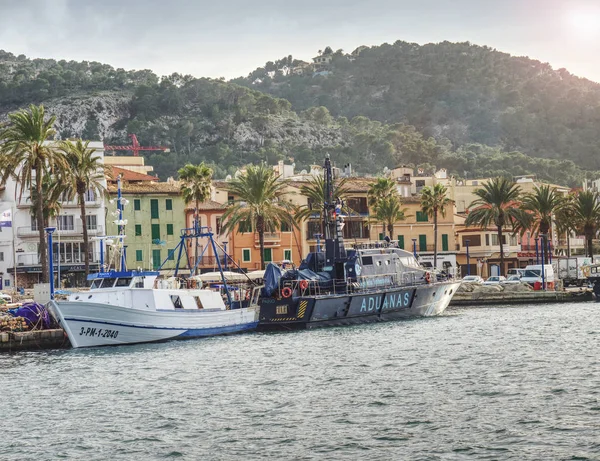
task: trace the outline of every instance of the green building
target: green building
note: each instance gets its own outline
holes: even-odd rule
[[[156,270],[166,260],[163,270],[175,269],[177,252],[172,253],[180,241],[181,230],[185,228],[185,204],[181,196],[179,183],[175,181],[159,182],[154,177],[124,170],[114,167],[115,172],[122,174],[121,194],[129,202],[124,206],[123,219],[128,221],[125,229],[126,261],[128,269]],[[111,213],[116,207],[116,203],[111,206],[107,215],[107,227],[109,235],[117,235],[118,228],[114,221],[116,220]],[[112,198],[116,198],[117,192],[116,181],[112,181],[109,190]],[[185,258],[182,257],[181,264],[185,267]]]

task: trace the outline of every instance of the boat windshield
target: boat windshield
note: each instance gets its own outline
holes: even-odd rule
[[[420,267],[417,261],[414,257],[410,256],[412,257],[401,257],[400,259],[403,265],[409,267],[419,268]]]
[[[128,287],[130,284],[132,279],[129,277],[127,278],[118,278],[115,286],[118,287]]]
[[[541,270],[526,270],[524,274],[524,277],[540,277],[541,275]]]

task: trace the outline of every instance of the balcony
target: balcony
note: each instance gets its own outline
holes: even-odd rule
[[[36,266],[41,265],[39,255],[35,254],[17,254],[17,266]],[[62,254],[60,260],[60,264],[84,264],[84,255],[79,253],[68,253],[66,254]],[[98,253],[91,254],[90,263],[98,263],[100,260],[100,254]],[[58,254],[55,252],[53,256],[54,260],[54,265],[58,266]]]
[[[218,260],[223,267],[225,264],[225,259],[227,259],[223,256],[219,257],[211,256],[204,256],[200,258],[199,257],[199,262],[198,267],[205,268],[219,267],[218,266]],[[191,261],[193,261],[193,256],[192,254]],[[230,266],[232,264],[230,260],[229,262]]]
[[[585,246],[585,238],[581,237],[572,237],[568,240],[570,240],[570,245],[571,249],[578,248],[584,248]],[[566,248],[567,246],[567,240],[565,239],[560,239],[558,242],[558,247]]]
[[[55,236],[68,236],[83,235],[83,226],[78,225],[71,228],[63,229],[57,229],[53,235]],[[38,237],[39,233],[37,229],[32,229],[30,226],[17,227],[17,233],[18,237]],[[103,226],[98,225],[88,229],[88,235],[90,236],[103,235]]]
[[[263,234],[264,242],[265,246],[277,246],[280,244],[281,240],[281,233],[279,232],[266,232]],[[259,245],[260,238],[258,233],[254,234],[255,241],[255,245]]]

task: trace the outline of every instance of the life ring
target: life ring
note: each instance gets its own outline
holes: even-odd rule
[[[431,283],[431,277],[430,272],[426,272],[425,275],[425,281],[427,284]]]
[[[305,290],[307,289],[309,284],[307,280],[301,280],[299,283],[299,287],[303,290]]]
[[[281,293],[284,298],[288,298],[292,295],[292,291],[291,288],[287,287],[286,287],[281,290]]]

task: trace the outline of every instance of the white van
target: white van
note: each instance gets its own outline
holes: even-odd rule
[[[534,286],[536,282],[542,283],[542,265],[527,265],[524,273],[521,278],[521,282],[529,283],[530,285]],[[543,265],[544,269],[544,276],[545,282],[548,288],[553,288],[555,281],[555,275],[553,266],[550,264]]]
[[[507,272],[507,278],[511,276],[517,276],[520,278],[522,278],[525,272],[525,269],[519,268],[509,268]]]

